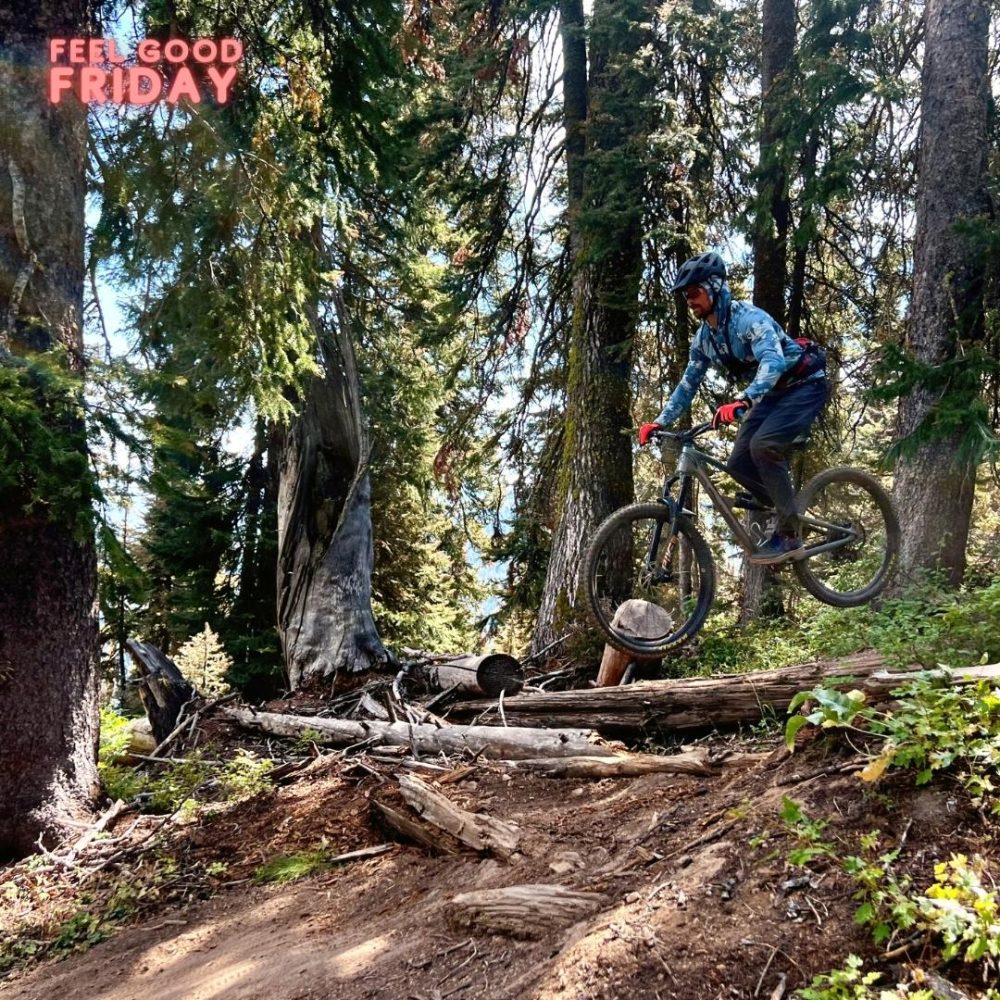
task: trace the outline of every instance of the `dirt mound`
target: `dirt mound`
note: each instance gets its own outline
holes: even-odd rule
[[[252,872],[274,857],[323,846],[332,855],[386,842],[370,811],[370,795],[387,785],[387,776],[331,754],[298,773],[288,785],[243,804],[209,823],[177,829],[170,849],[190,863],[226,862],[226,882],[213,898],[160,909],[87,951],[13,976],[0,987],[5,998],[74,1000],[317,1000],[321,998],[638,997],[702,1000],[783,996],[808,983],[813,974],[841,965],[849,953],[876,956],[869,933],[853,922],[852,884],[835,864],[793,868],[786,861],[792,843],[777,815],[786,794],[801,803],[806,814],[833,818],[824,835],[849,846],[875,827],[890,844],[904,844],[903,859],[921,879],[953,849],[997,854],[991,831],[947,789],[917,791],[906,774],[873,789],[842,769],[846,758],[817,740],[791,758],[781,749],[732,755],[713,779],[661,775],[584,782],[505,773],[497,766],[477,762],[474,774],[440,789],[457,805],[515,823],[521,831],[519,850],[509,862],[469,852],[435,857],[400,843],[381,855],[349,862],[290,885],[257,885]],[[524,884],[552,884],[601,896],[598,912],[569,927],[559,925],[523,936],[472,931],[457,924],[451,900],[459,893]]]

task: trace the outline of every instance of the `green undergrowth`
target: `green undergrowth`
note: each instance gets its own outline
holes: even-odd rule
[[[793,842],[785,857],[788,865],[810,869],[837,869],[851,881],[855,923],[869,930],[874,944],[885,950],[902,947],[920,955],[920,965],[936,970],[956,968],[962,978],[979,980],[985,987],[1000,980],[1000,899],[995,862],[976,854],[952,853],[928,873],[903,864],[904,838],[893,844],[878,829],[850,838],[832,833],[835,828],[827,818],[808,815],[801,803],[786,797],[779,812],[783,832]],[[909,772],[916,786],[944,778],[959,783],[988,825],[1000,812],[997,788],[1000,760],[1000,689],[989,678],[957,684],[946,668],[920,676],[893,691],[888,706],[871,706],[862,690],[844,692],[824,687],[800,694],[791,704],[785,742],[793,750],[797,733],[809,724],[836,732],[869,756],[858,777],[869,786],[879,782],[891,768]],[[892,983],[884,973],[851,954],[843,966],[819,976],[794,995],[804,1000],[928,1000],[939,995],[921,968],[910,969],[907,981]],[[770,845],[769,830],[752,839],[754,849]],[[986,988],[981,1000],[1000,1000],[995,988]]]
[[[969,968],[983,984],[996,982],[1000,971],[1000,902],[988,861],[976,855],[951,854],[947,860],[934,865],[932,878],[921,879],[901,869],[899,861],[903,846],[887,843],[878,829],[861,835],[853,846],[845,845],[840,838],[826,839],[829,822],[807,816],[801,804],[786,797],[779,814],[785,831],[796,844],[787,854],[788,864],[805,868],[834,866],[847,875],[853,884],[852,898],[856,904],[854,922],[870,931],[874,944],[889,950],[901,943],[920,949],[921,963],[943,968],[952,963]],[[939,994],[921,989],[927,975],[918,968],[911,971],[912,979],[887,987],[885,976],[875,968],[865,971],[861,959],[851,954],[843,967],[814,978],[812,985],[794,994],[804,1000],[837,1000],[850,997],[859,1000],[895,1000],[901,996],[929,1000]],[[982,1000],[1000,1000],[1000,994],[991,989],[981,994]]]
[[[786,744],[793,750],[797,732],[809,725],[858,734],[871,749],[869,763],[859,774],[864,781],[876,782],[891,768],[912,769],[917,785],[927,784],[938,772],[951,772],[966,790],[974,806],[995,817],[1000,815],[1000,774],[1000,688],[989,678],[957,683],[948,668],[939,668],[916,677],[892,691],[889,706],[870,705],[863,690],[844,692],[824,686],[798,694],[789,706],[790,717],[786,726]],[[807,709],[806,714],[796,714],[800,708]]]
[[[983,587],[952,590],[928,581],[901,597],[853,609],[827,608],[807,599],[794,613],[775,620],[756,623],[744,629],[733,627],[730,612],[710,618],[685,666],[690,673],[747,672],[778,668],[815,659],[830,659],[873,648],[882,654],[889,666],[938,665],[958,666],[1000,661],[1000,578]]]
[[[283,855],[271,859],[256,869],[254,876],[255,880],[261,883],[273,883],[282,884],[298,880],[329,869],[331,856],[325,845],[321,845],[317,850],[305,851],[290,855]]]
[[[110,936],[119,927],[167,902],[174,902],[193,892],[200,896],[209,896],[216,873],[208,866],[181,872],[177,858],[154,840],[144,853],[141,862],[117,872],[100,872],[91,878],[83,878],[71,871],[53,871],[44,856],[34,856],[21,863],[16,877],[0,884],[2,915],[0,922],[0,979],[12,970],[46,957],[60,957],[85,950]]]
[[[86,865],[79,870],[52,864],[45,855],[34,855],[0,874],[0,978],[13,969],[45,957],[59,956],[86,949],[110,935],[116,928],[162,906],[211,895],[228,870],[225,861],[181,861],[170,849],[170,835],[177,827],[170,823],[131,853],[126,845],[117,864],[90,874]],[[214,760],[218,747],[187,753],[183,760],[130,764],[125,756],[129,743],[128,720],[107,709],[102,712],[99,770],[109,798],[122,800],[142,814],[170,814],[180,823],[197,819],[207,822],[236,804],[271,789],[272,761],[241,749]],[[110,835],[98,834],[97,842]]]
[[[128,720],[107,709],[102,709],[99,772],[109,797],[137,806],[144,812],[163,814],[181,810],[192,812],[201,807],[214,808],[227,807],[271,788],[269,773],[273,766],[272,761],[239,748],[224,761],[211,758],[211,751],[192,751],[179,760],[165,759],[163,763],[147,762],[138,766],[131,765],[125,757],[129,743]]]

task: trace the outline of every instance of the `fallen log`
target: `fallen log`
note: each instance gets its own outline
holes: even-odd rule
[[[766,713],[783,714],[796,694],[835,679],[839,688],[860,688],[872,697],[880,697],[917,676],[934,676],[942,671],[886,670],[881,656],[872,651],[836,660],[817,662],[757,673],[641,682],[621,687],[534,693],[504,700],[505,717],[512,724],[561,727],[586,725],[608,736],[651,731],[698,730],[759,720]],[[957,682],[987,677],[1000,677],[1000,664],[956,669],[951,672]],[[452,717],[458,718],[483,711],[493,703],[482,701],[463,701],[453,706]]]
[[[550,758],[504,761],[505,766],[514,771],[526,771],[552,778],[617,778],[634,777],[652,773],[669,773],[711,777],[719,772],[709,763],[706,750],[679,755],[661,756],[650,754],[635,754],[618,757],[575,757],[555,759]]]
[[[613,757],[615,750],[600,743],[589,729],[550,729],[453,725],[440,728],[431,724],[390,723],[373,720],[350,720],[256,712],[246,708],[224,708],[221,713],[243,727],[276,735],[297,738],[308,732],[316,743],[336,747],[379,744],[409,747],[416,754],[460,754],[466,752],[494,759],[584,756]]]
[[[371,799],[372,806],[377,812],[382,823],[392,831],[413,842],[429,850],[451,855],[459,853],[457,841],[448,833],[423,822],[377,799]]]
[[[471,694],[484,694],[489,697],[496,697],[503,693],[507,696],[516,695],[524,686],[524,674],[520,663],[515,657],[501,653],[483,655],[461,654],[450,656],[436,656],[432,654],[417,654],[425,658],[408,661],[405,665],[405,674],[426,685],[430,690],[439,692],[452,691]]]
[[[520,938],[537,938],[550,933],[553,929],[567,926],[595,913],[607,902],[602,894],[570,890],[558,885],[548,884],[527,884],[517,886],[468,892],[454,897],[447,906],[446,915],[449,922],[459,927],[506,934]]]
[[[414,775],[402,774],[398,779],[400,789],[404,799],[423,821],[446,831],[467,846],[478,851],[489,851],[502,858],[508,858],[516,850],[520,837],[519,829],[512,824],[496,819],[484,813],[471,813],[455,805],[445,796]]]
[[[172,734],[182,707],[196,696],[195,690],[172,661],[154,645],[130,638],[126,640],[126,647],[136,663],[141,675],[138,686],[140,696],[158,746]]]

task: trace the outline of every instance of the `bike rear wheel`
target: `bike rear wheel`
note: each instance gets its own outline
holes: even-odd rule
[[[715,584],[714,566],[708,544],[688,517],[678,518],[676,535],[671,535],[671,512],[665,504],[645,503],[625,507],[611,515],[599,528],[588,551],[585,562],[588,599],[593,617],[611,645],[640,659],[654,659],[693,636],[703,625],[714,598]],[[651,633],[640,637],[614,624],[616,611],[629,599],[639,599],[655,605],[667,614],[657,616],[657,628]]]
[[[900,540],[898,519],[888,494],[874,476],[857,469],[835,468],[820,473],[808,482],[798,495],[798,506],[802,515],[801,532],[808,556],[792,564],[797,576],[808,592],[824,603],[838,607],[853,607],[867,603],[885,588],[898,552]]]

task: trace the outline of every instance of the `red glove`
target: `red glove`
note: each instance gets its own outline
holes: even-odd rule
[[[716,411],[713,417],[712,424],[712,428],[715,429],[722,425],[727,425],[736,421],[739,417],[739,411],[748,411],[751,405],[746,399],[742,399],[720,406]]]
[[[664,429],[660,424],[654,422],[644,424],[640,427],[638,436],[640,446],[646,446],[649,442],[651,436],[653,432]]]

